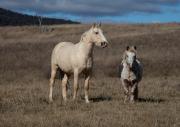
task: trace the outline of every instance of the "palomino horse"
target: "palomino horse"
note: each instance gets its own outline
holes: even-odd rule
[[[121,74],[121,79],[123,87],[125,91],[125,101],[124,99],[125,103],[128,99],[132,102],[133,102],[138,99],[138,83],[141,81],[142,77],[142,72],[143,72],[141,63],[139,61],[137,58],[137,54],[136,47],[134,46],[130,48],[129,45],[123,55],[123,59],[122,62],[123,68]]]
[[[51,60],[51,76],[49,86],[50,86],[49,97],[49,101],[51,102],[53,101],[52,97],[53,87],[54,82],[57,69],[59,66],[60,70],[64,73],[62,80],[62,92],[63,100],[66,101],[67,99],[67,85],[68,79],[70,74],[74,74],[74,83],[73,100],[75,100],[77,95],[78,85],[78,80],[80,72],[85,74],[85,82],[84,86],[85,94],[85,103],[89,103],[88,93],[89,87],[89,81],[93,64],[93,49],[94,45],[96,45],[100,47],[105,47],[109,44],[108,43],[104,35],[103,36],[103,32],[100,28],[100,24],[98,25],[94,24],[91,28],[82,35],[79,43],[74,44],[70,42],[61,42],[55,46],[52,53]]]

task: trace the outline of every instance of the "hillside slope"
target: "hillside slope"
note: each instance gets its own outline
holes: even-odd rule
[[[1,8],[0,9],[0,26],[14,26],[31,25],[37,25],[39,24],[38,17],[36,16],[31,16],[26,14],[22,14],[8,10]],[[43,17],[42,20],[42,24],[44,25],[61,24],[79,24],[79,22],[73,22],[75,21],[61,19],[49,18]]]

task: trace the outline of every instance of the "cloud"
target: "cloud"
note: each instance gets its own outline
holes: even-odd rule
[[[163,13],[163,11],[162,6],[166,6],[173,7],[180,3],[180,0],[122,0],[88,0],[90,1],[82,0],[1,0],[0,2],[0,6],[9,9],[18,11],[23,12],[27,11],[45,15],[48,14],[60,13],[78,16],[94,17],[99,16],[120,16],[133,13]]]

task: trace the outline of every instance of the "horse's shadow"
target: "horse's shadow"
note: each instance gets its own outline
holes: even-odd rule
[[[141,97],[137,99],[137,102],[144,103],[160,103],[166,101],[162,99],[158,99],[147,97],[149,98],[143,98]]]
[[[109,101],[113,100],[112,99],[112,97],[108,96],[100,96],[96,97],[93,97],[89,99],[90,101],[95,102]]]
[[[162,99],[158,99],[147,97],[149,98],[143,98],[141,97],[137,99],[137,102],[142,103],[159,103],[164,102],[166,101]],[[89,99],[90,101],[95,102],[109,101],[113,100],[112,99],[112,97],[108,96],[99,96],[97,97],[93,97]]]

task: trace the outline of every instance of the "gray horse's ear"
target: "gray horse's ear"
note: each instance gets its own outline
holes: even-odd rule
[[[137,47],[135,46],[132,47],[136,50],[137,50]]]
[[[127,46],[126,48],[127,52],[129,50],[129,46]]]

